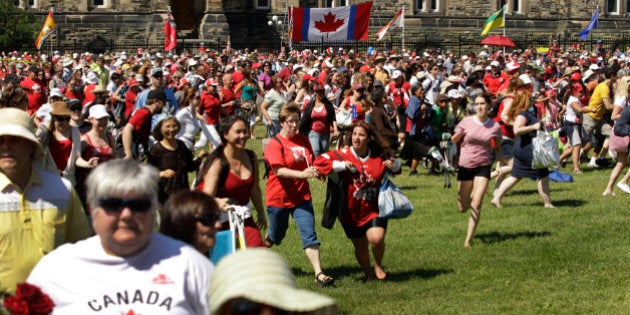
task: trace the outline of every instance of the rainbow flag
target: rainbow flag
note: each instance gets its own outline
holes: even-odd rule
[[[43,44],[43,43],[50,35],[56,32],[56,25],[54,21],[53,14],[52,10],[50,10],[43,27],[40,32],[38,37],[35,43],[36,48],[40,51]]]

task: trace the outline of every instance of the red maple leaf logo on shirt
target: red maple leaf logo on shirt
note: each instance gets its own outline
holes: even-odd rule
[[[345,24],[344,19],[337,19],[336,15],[335,15],[330,11],[325,15],[324,16],[324,21],[315,21],[314,26],[323,33],[328,32],[334,32],[340,27]]]

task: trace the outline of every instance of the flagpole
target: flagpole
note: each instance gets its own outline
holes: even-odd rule
[[[401,16],[402,22],[402,49],[404,52],[405,48],[405,29],[404,18],[405,10],[405,6],[403,3],[402,8]]]
[[[52,58],[53,50],[52,37],[49,44],[50,48],[49,53],[49,57],[50,55]],[[50,13],[51,11],[54,15],[54,7],[50,7]],[[55,30],[54,34],[56,38],[57,34],[56,30],[57,28],[56,26],[56,22],[55,24]]]
[[[506,3],[503,7],[503,36],[506,36],[506,18],[505,20],[507,8],[507,4]],[[503,47],[503,55],[507,54],[506,53],[506,50],[504,45]]]
[[[599,16],[599,4],[596,4],[596,25],[595,29],[597,29],[599,24],[598,22]]]

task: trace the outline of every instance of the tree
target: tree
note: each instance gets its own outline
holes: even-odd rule
[[[33,50],[35,39],[37,38],[39,31],[43,25],[43,21],[36,21],[34,14],[18,8],[19,1],[13,0],[0,0],[0,48],[2,51],[13,50]]]

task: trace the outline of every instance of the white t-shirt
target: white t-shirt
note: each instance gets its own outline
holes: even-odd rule
[[[146,249],[136,255],[126,258],[109,255],[104,251],[99,237],[95,236],[74,244],[63,245],[42,258],[28,277],[27,282],[39,286],[55,303],[53,314],[209,314],[208,292],[210,285],[210,277],[214,269],[211,262],[193,248],[184,243],[158,233],[154,232]]]
[[[622,97],[615,97],[614,100],[614,104],[612,105],[624,108],[628,107],[628,97],[624,96],[620,96]]]
[[[191,107],[189,106],[177,112],[175,116],[181,127],[175,138],[183,142],[184,142],[189,150],[193,150],[193,146],[194,140],[196,135],[200,129],[200,123],[199,121],[192,112]]]
[[[580,100],[576,97],[572,95],[571,95],[567,101],[566,113],[565,117],[565,121],[575,123],[577,118],[581,117],[581,113],[575,111],[571,105],[572,103],[576,102],[578,103],[580,108],[582,107],[582,104]]]

